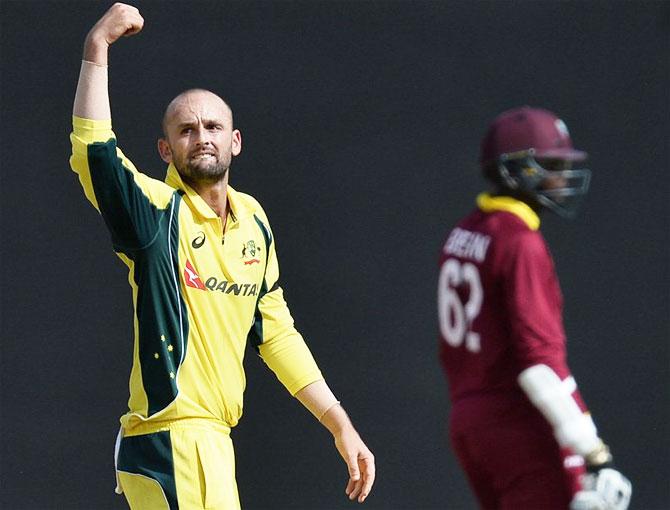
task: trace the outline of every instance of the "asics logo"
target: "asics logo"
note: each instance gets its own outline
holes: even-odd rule
[[[197,236],[193,239],[191,245],[192,243],[193,248],[197,249],[204,245],[205,240],[205,236],[204,232],[200,231]]]

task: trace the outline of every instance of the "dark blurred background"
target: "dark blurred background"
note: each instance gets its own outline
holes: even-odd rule
[[[115,132],[124,151],[145,173],[162,178],[165,168],[155,149],[163,108],[180,90],[197,86],[217,91],[231,103],[245,148],[233,164],[231,185],[258,197],[270,217],[277,240],[285,292],[292,311],[326,377],[378,459],[378,479],[366,509],[469,509],[475,504],[446,439],[446,386],[437,361],[436,292],[437,256],[446,231],[474,205],[474,196],[485,187],[477,166],[479,142],[489,121],[504,109],[525,104],[553,109],[567,122],[576,145],[591,153],[592,190],[576,222],[546,216],[543,224],[562,282],[571,367],[603,437],[611,444],[618,467],[634,481],[633,509],[670,509],[670,299],[669,272],[670,8],[667,2],[516,2],[502,1],[395,2],[231,2],[135,1],[146,21],[142,34],[113,45],[110,62],[110,91]],[[125,411],[132,350],[132,307],[125,266],[115,257],[102,220],[86,200],[68,164],[72,106],[84,36],[112,2],[0,1],[1,34],[2,362],[1,507],[9,509],[124,509],[125,499],[114,494],[113,447],[119,416]],[[241,502],[246,509],[353,509],[344,495],[346,470],[327,433],[284,389],[252,351],[248,353],[245,416],[234,431]]]

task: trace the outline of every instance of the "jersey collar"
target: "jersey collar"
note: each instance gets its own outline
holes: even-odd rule
[[[540,219],[536,212],[530,206],[523,202],[508,196],[492,196],[488,193],[482,193],[477,196],[477,207],[484,212],[506,211],[513,214],[519,218],[532,230],[538,230],[540,225]]]
[[[217,219],[217,215],[194,189],[184,182],[181,176],[172,163],[168,167],[165,183],[174,188],[184,191],[190,202],[199,215],[208,219]],[[233,221],[236,222],[241,218],[249,215],[246,207],[238,192],[229,185],[227,187],[227,199]]]

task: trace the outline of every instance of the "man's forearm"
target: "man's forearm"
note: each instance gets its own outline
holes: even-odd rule
[[[79,78],[73,108],[73,115],[79,117],[97,120],[102,120],[111,119],[111,111],[108,92],[108,69],[106,65],[101,65],[85,59],[82,61]]]
[[[112,6],[94,26],[88,34],[84,43],[83,60],[73,107],[73,115],[80,117],[97,120],[111,119],[111,112],[108,91],[108,77],[107,70],[109,46],[121,37],[135,34],[142,29],[144,21],[136,8],[128,5],[117,3]]]
[[[331,408],[339,403],[339,402],[323,379],[310,384],[297,392],[295,396],[320,422],[324,416]]]

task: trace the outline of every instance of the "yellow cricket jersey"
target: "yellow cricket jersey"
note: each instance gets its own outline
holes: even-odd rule
[[[128,268],[134,306],[134,349],[130,385],[129,411],[120,419],[127,432],[163,424],[182,418],[206,418],[218,420],[231,427],[236,425],[242,413],[245,378],[243,359],[246,343],[250,342],[292,395],[322,376],[301,335],[297,332],[278,283],[279,272],[274,239],[265,213],[256,200],[229,187],[227,195],[230,211],[224,231],[222,221],[197,193],[184,183],[173,165],[169,165],[165,182],[153,179],[139,172],[117,147],[110,120],[98,121],[73,117],[71,167],[78,175],[87,198],[101,214],[111,234],[114,250]]]

